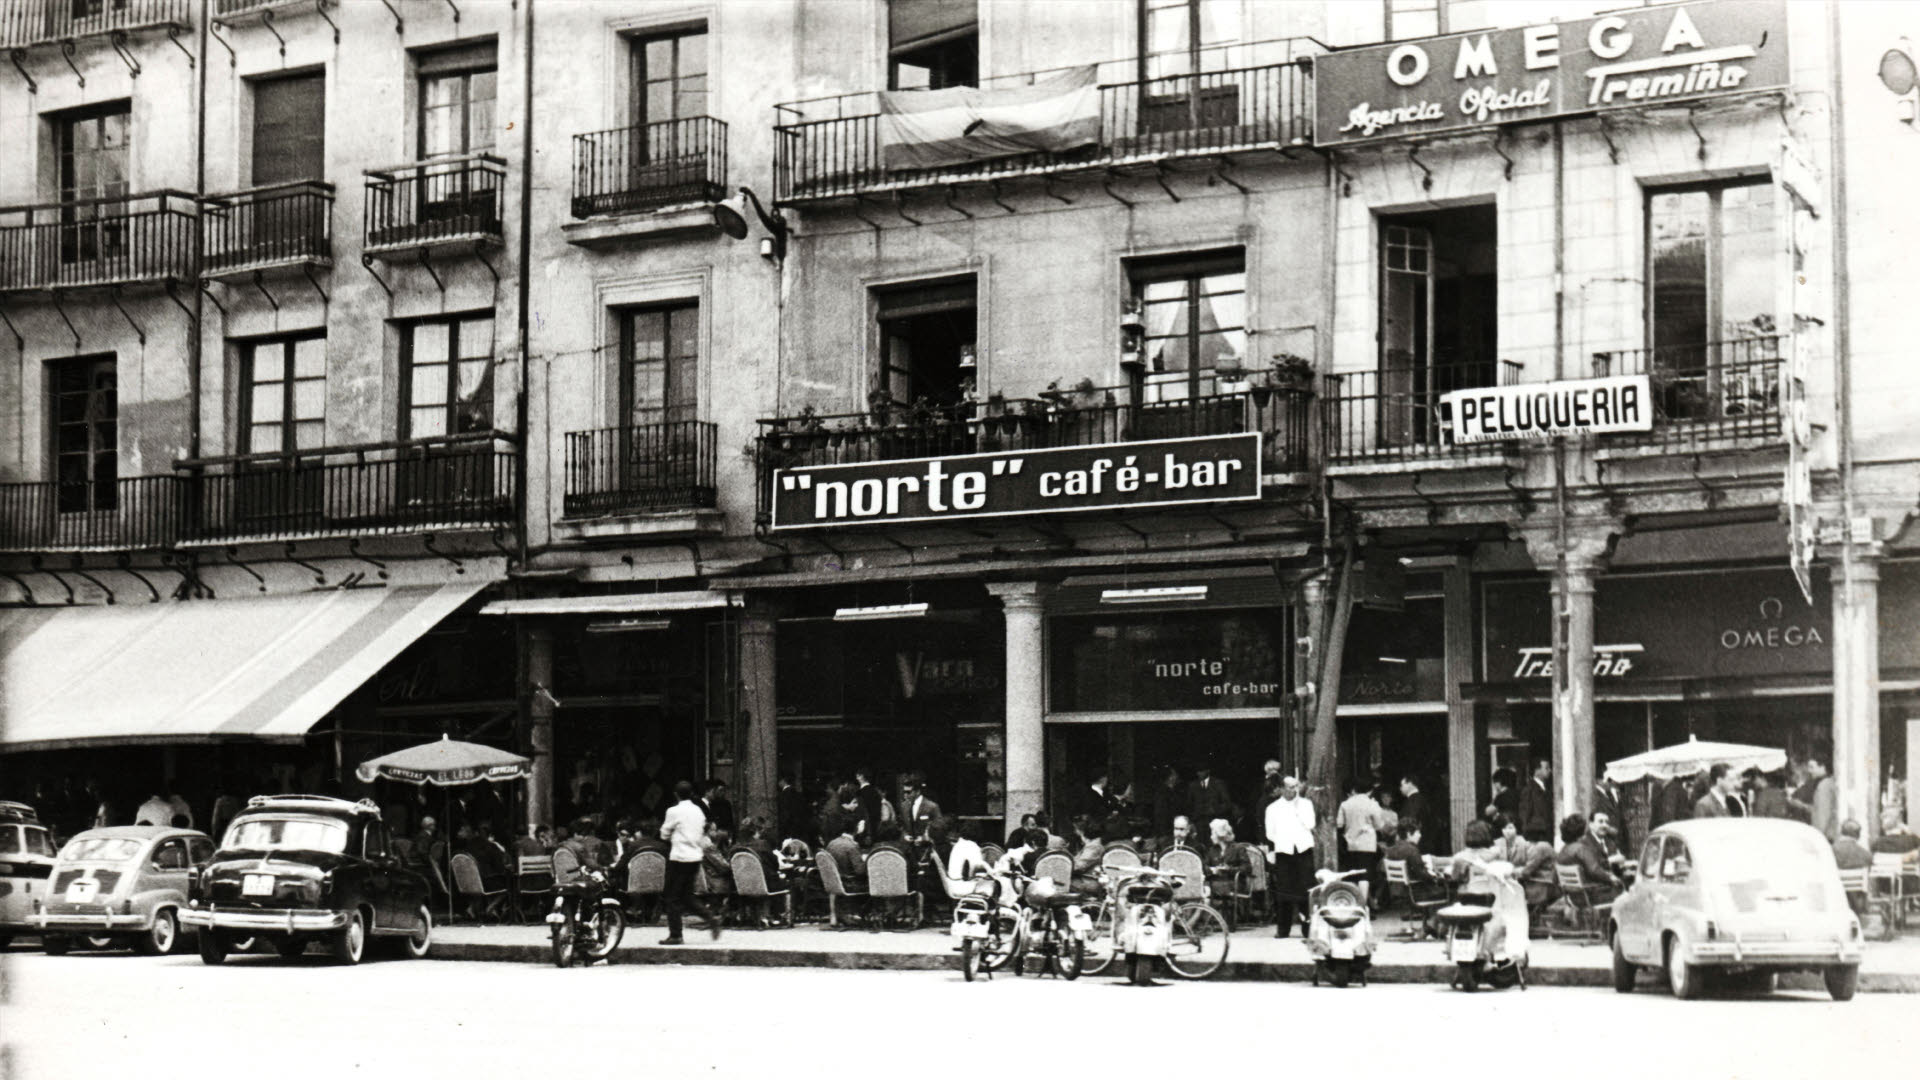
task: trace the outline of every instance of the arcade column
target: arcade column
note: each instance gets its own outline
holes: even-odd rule
[[[746,814],[777,822],[777,764],[778,760],[775,643],[778,612],[772,601],[750,595],[739,621],[739,705],[743,730],[740,781]]]
[[[1837,791],[1840,821],[1855,820],[1871,833],[1878,831],[1878,785],[1882,772],[1880,760],[1879,591],[1880,568],[1877,552],[1856,547],[1830,564],[1833,639],[1833,775]]]
[[[1043,610],[1045,598],[1052,585],[1036,582],[989,582],[986,589],[1003,604],[1005,648],[1006,797],[1005,810],[1007,831],[1017,827],[1024,814],[1041,812],[1044,807],[1045,763],[1045,683]]]

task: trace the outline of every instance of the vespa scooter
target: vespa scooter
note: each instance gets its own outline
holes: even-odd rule
[[[1471,889],[1456,894],[1456,902],[1434,912],[1443,929],[1448,958],[1455,964],[1456,971],[1451,986],[1472,993],[1482,984],[1498,989],[1517,984],[1526,989],[1525,972],[1528,961],[1529,929],[1524,890],[1508,862],[1496,861],[1478,869],[1470,883]]]
[[[1354,870],[1343,873],[1321,868],[1316,874],[1319,884],[1308,893],[1308,904],[1311,914],[1306,943],[1314,959],[1313,985],[1318,986],[1323,975],[1335,988],[1345,988],[1354,977],[1364,986],[1375,945],[1368,907],[1368,885],[1365,881],[1353,882],[1346,879],[1364,876],[1365,870]]]
[[[1167,956],[1173,932],[1174,890],[1185,881],[1183,877],[1147,867],[1109,869],[1110,888],[1118,898],[1116,925],[1116,952],[1126,959],[1128,978],[1136,985],[1150,985],[1155,962]]]

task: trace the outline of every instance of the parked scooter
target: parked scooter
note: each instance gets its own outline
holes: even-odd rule
[[[1457,968],[1451,986],[1472,993],[1482,984],[1498,989],[1518,984],[1525,990],[1525,972],[1528,961],[1529,928],[1524,888],[1514,877],[1512,865],[1500,860],[1478,867],[1467,889],[1456,894],[1456,902],[1434,912],[1443,929],[1448,956]]]
[[[1115,950],[1126,959],[1128,977],[1136,985],[1149,985],[1155,963],[1167,957],[1173,934],[1174,890],[1184,881],[1184,877],[1145,867],[1109,868],[1107,875],[1118,899],[1115,933]]]
[[[1368,886],[1365,881],[1351,882],[1347,878],[1364,877],[1365,870],[1354,870],[1343,873],[1321,868],[1316,875],[1319,882],[1307,895],[1311,916],[1305,943],[1314,957],[1313,985],[1318,986],[1323,974],[1335,988],[1345,988],[1355,976],[1364,987],[1375,945],[1368,906]]]
[[[1006,965],[1013,956],[1019,943],[1021,916],[1019,909],[1003,898],[1004,885],[1000,880],[981,872],[970,884],[972,889],[955,900],[950,936],[957,939],[963,973],[967,981],[973,981],[984,971],[988,976]]]

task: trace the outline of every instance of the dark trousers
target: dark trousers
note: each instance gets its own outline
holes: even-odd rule
[[[1369,906],[1377,906],[1384,891],[1384,872],[1379,853],[1375,851],[1359,852],[1345,849],[1340,856],[1340,867],[1341,871],[1361,870],[1366,872],[1360,880],[1368,883]]]
[[[1273,893],[1277,919],[1277,936],[1285,937],[1294,923],[1303,921],[1307,913],[1307,895],[1314,883],[1315,854],[1312,848],[1292,854],[1280,853],[1276,855],[1274,870],[1269,886]]]
[[[713,914],[693,891],[701,868],[701,863],[668,861],[664,886],[664,899],[668,914],[669,936],[677,940],[683,934],[683,913],[690,910],[704,917],[711,926],[717,922]]]

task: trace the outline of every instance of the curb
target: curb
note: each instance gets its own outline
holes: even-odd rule
[[[615,953],[619,964],[907,971],[956,971],[956,959],[942,953],[912,953],[710,947],[691,944],[682,947],[624,946]],[[544,965],[552,963],[547,946],[471,943],[435,943],[430,959]],[[1313,974],[1311,963],[1229,962],[1209,981],[1310,983]],[[1448,985],[1454,974],[1451,964],[1377,964],[1367,976],[1372,983]],[[1529,987],[1610,987],[1610,969],[1586,967],[1535,967],[1528,969]],[[1878,993],[1920,993],[1920,974],[1861,972],[1859,991]],[[1790,974],[1780,979],[1782,989],[1823,990],[1818,977]],[[1655,990],[1651,977],[1643,973],[1639,990]]]

